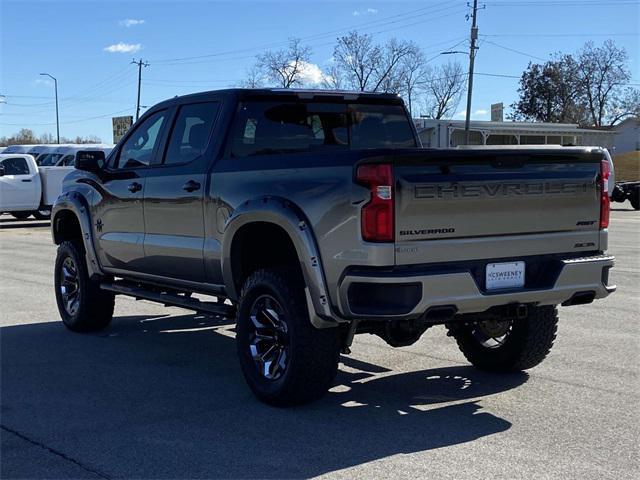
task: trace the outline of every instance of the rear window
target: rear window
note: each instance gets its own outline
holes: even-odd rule
[[[416,146],[412,128],[404,109],[399,105],[384,105],[362,104],[250,101],[241,103],[234,122],[232,145],[232,156],[239,157],[268,154],[356,149],[379,148],[403,148]]]

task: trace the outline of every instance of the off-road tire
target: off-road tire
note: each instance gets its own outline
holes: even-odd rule
[[[237,311],[236,345],[241,368],[246,381],[253,392],[261,401],[274,406],[290,406],[308,403],[321,398],[331,386],[338,369],[340,345],[340,336],[337,328],[317,329],[310,323],[304,291],[304,283],[299,272],[292,270],[267,269],[256,271],[248,277],[244,284]],[[250,343],[255,331],[251,316],[252,309],[260,297],[272,296],[282,308],[287,331],[288,364],[279,378],[267,379],[260,372],[250,351]]]
[[[11,215],[18,220],[25,220],[31,216],[32,214],[32,212],[11,212]]]
[[[84,248],[80,242],[64,241],[58,247],[54,273],[55,294],[59,312],[65,326],[72,331],[81,332],[97,331],[106,328],[112,319],[115,300],[114,294],[100,289],[99,284],[90,279],[87,271]],[[78,306],[74,313],[70,314],[65,307],[63,295],[61,290],[62,280],[62,266],[67,258],[71,259],[76,268],[77,276]]]
[[[450,330],[457,342],[459,348],[469,362],[477,368],[481,370],[493,372],[517,372],[529,369],[541,363],[549,352],[556,337],[558,317],[556,306],[531,307],[526,318],[513,320],[512,328],[505,341],[501,346],[494,348],[488,348],[482,345],[473,333],[475,328],[473,324],[457,325],[450,326]]]

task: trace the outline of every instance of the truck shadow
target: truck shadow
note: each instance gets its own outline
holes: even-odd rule
[[[527,380],[527,375],[493,376],[460,366],[399,373],[345,356],[335,387],[324,399],[305,407],[278,410],[256,401],[245,385],[236,361],[232,326],[208,316],[154,317],[140,316],[116,318],[108,330],[99,334],[80,335],[67,332],[59,322],[4,327],[0,330],[2,381],[1,401],[3,426],[75,459],[109,477],[172,478],[300,478],[323,474],[398,454],[409,454],[465,443],[510,429],[511,423],[481,409],[478,399],[517,387]],[[2,476],[13,477],[12,465],[5,461]]]

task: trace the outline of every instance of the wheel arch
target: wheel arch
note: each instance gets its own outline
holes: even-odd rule
[[[331,310],[318,247],[311,227],[302,210],[290,201],[276,197],[262,197],[242,204],[227,221],[225,226],[222,249],[222,272],[228,296],[234,300],[238,300],[244,272],[239,257],[239,250],[249,236],[252,245],[264,243],[262,235],[269,240],[255,252],[249,253],[250,257],[270,253],[267,247],[277,245],[273,259],[269,259],[266,264],[273,263],[284,252],[294,253],[305,283],[308,303],[313,307],[310,311],[312,323],[319,327],[334,326],[336,317]]]
[[[52,237],[55,244],[58,245],[67,240],[77,240],[81,241],[84,248],[88,272],[90,277],[102,276],[103,274],[95,252],[91,227],[91,222],[87,200],[81,195],[75,192],[68,192],[60,196],[57,200],[52,210],[51,221]]]

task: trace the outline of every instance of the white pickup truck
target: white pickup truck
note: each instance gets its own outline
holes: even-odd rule
[[[32,155],[15,153],[17,154],[0,154],[0,213],[9,213],[18,219],[26,219],[32,215],[37,219],[49,219],[51,214],[51,207],[62,190],[62,183],[65,176],[75,168],[71,167],[38,167]]]

